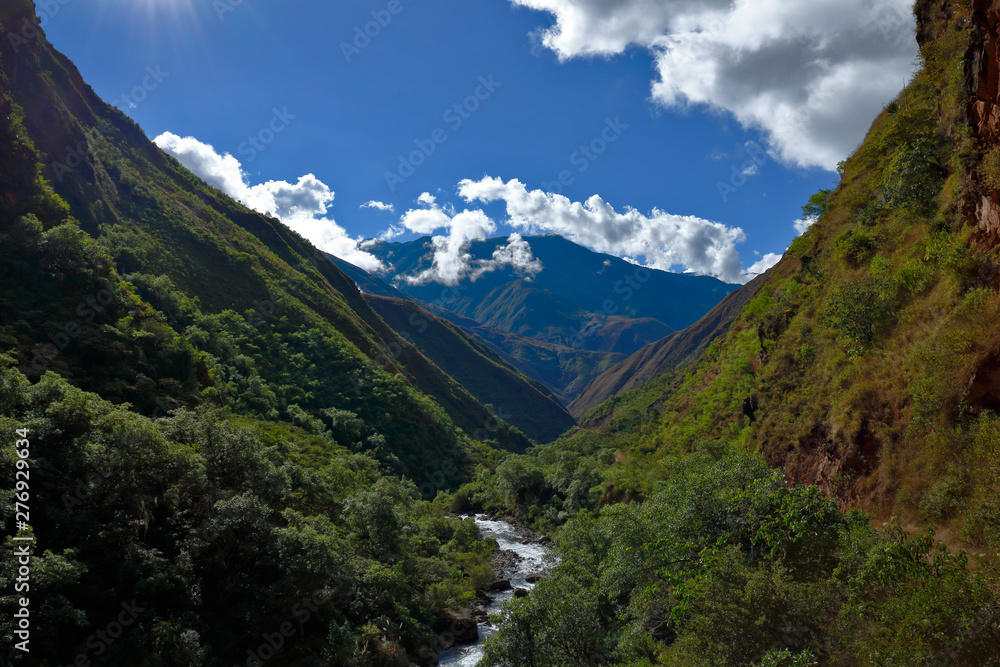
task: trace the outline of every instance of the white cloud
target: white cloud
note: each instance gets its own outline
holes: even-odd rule
[[[312,174],[303,175],[295,184],[284,181],[272,181],[250,186],[240,162],[230,154],[221,155],[211,146],[191,137],[183,138],[168,132],[153,139],[160,148],[177,159],[180,163],[207,182],[250,208],[262,213],[275,216],[283,223],[313,243],[316,247],[369,271],[380,271],[386,269],[381,261],[373,255],[359,248],[359,240],[353,239],[332,219],[326,217],[335,195],[331,189]]]
[[[542,262],[534,256],[529,243],[520,234],[514,233],[508,237],[507,244],[496,248],[492,255],[492,260],[480,263],[476,277],[484,273],[507,267],[514,269],[517,273],[530,278],[543,270]]]
[[[797,236],[801,236],[818,221],[818,216],[810,216],[804,218],[795,220],[793,224]]]
[[[382,211],[391,212],[395,212],[394,205],[385,203],[378,201],[372,200],[361,205],[360,208],[363,209],[376,209]]]
[[[803,167],[818,166],[832,170],[863,137],[875,115],[909,78],[917,51],[910,0],[541,0],[510,0],[515,4],[549,12],[557,18],[554,26],[541,32],[541,42],[562,60],[582,56],[613,56],[635,45],[653,52],[658,76],[651,89],[654,100],[670,107],[700,105],[733,114],[744,126],[760,128],[768,135],[772,152],[780,159]]]
[[[484,239],[496,230],[496,224],[480,210],[456,212],[450,207],[443,209],[435,203],[436,199],[426,192],[418,199],[430,208],[410,209],[403,215],[400,222],[408,230],[425,236],[441,229],[447,230],[448,234],[435,236],[430,240],[433,249],[432,266],[412,276],[401,276],[409,284],[423,284],[429,282],[437,282],[447,285],[455,285],[470,275],[472,256],[467,252],[472,241]]]
[[[431,267],[412,275],[399,277],[410,284],[425,284],[429,282],[436,282],[454,286],[466,278],[474,282],[485,273],[508,267],[529,278],[542,270],[542,264],[533,254],[529,244],[518,233],[511,234],[506,245],[499,246],[494,252],[491,260],[475,260],[469,251],[472,242],[484,240],[496,230],[496,223],[480,210],[465,210],[458,213],[452,206],[440,207],[435,198],[426,193],[418,200],[429,208],[411,209],[401,217],[401,225],[409,231],[427,235],[439,230],[447,231],[446,235],[433,236],[431,240]]]
[[[433,206],[436,201],[436,197],[427,192],[423,192],[418,198],[418,202],[429,206]]]
[[[688,272],[716,277],[731,283],[744,282],[750,278],[743,269],[736,246],[746,239],[743,230],[692,216],[673,215],[655,208],[648,216],[631,207],[619,212],[595,194],[585,202],[573,202],[564,196],[536,190],[528,191],[523,183],[515,179],[505,182],[498,178],[484,177],[481,181],[463,180],[459,185],[459,193],[467,202],[478,201],[486,203],[504,200],[510,226],[529,232],[552,232],[600,252],[630,259],[642,258],[646,266],[667,271],[678,265]]]
[[[781,254],[769,253],[764,255],[761,259],[747,268],[746,273],[752,278],[765,272],[776,264],[781,260],[782,256]]]

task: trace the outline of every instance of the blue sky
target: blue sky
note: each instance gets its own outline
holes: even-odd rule
[[[796,233],[792,226],[808,196],[836,180],[831,167],[859,142],[875,114],[903,85],[916,52],[907,1],[805,0],[801,16],[770,1],[620,0],[398,0],[333,3],[301,0],[72,0],[39,5],[49,39],[75,62],[97,93],[131,115],[158,142],[200,175],[256,208],[272,212],[336,254],[358,255],[352,239],[380,236],[393,226],[402,240],[423,232],[438,234],[456,252],[475,236],[555,232],[594,248],[660,267],[712,274],[732,281],[763,254],[782,252]],[[857,21],[870,22],[874,10],[879,31],[859,34],[846,5],[859,4]],[[394,206],[392,211],[360,207],[371,200]],[[400,171],[400,156],[420,165]]]

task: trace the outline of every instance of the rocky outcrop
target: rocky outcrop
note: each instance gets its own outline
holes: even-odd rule
[[[973,0],[972,35],[966,57],[966,80],[970,96],[968,107],[968,116],[975,135],[981,144],[983,155],[1000,144],[1000,3],[996,0]],[[1000,243],[1000,191],[986,186],[979,176],[974,176],[972,197],[975,221],[990,246]]]

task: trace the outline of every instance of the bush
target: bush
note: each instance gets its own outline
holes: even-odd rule
[[[896,316],[885,298],[882,286],[872,280],[864,283],[854,282],[848,283],[837,289],[829,299],[826,314],[829,325],[842,338],[848,340],[848,350],[854,357],[863,354],[875,343],[885,325]]]

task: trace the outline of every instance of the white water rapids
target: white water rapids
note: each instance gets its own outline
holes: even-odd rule
[[[530,591],[535,586],[524,579],[529,575],[542,573],[550,566],[545,561],[545,556],[551,551],[548,547],[535,543],[521,544],[527,538],[508,522],[488,520],[484,515],[477,515],[475,519],[484,539],[495,538],[501,549],[515,552],[523,559],[514,566],[504,571],[503,578],[509,579],[513,588],[523,588]],[[479,624],[479,640],[474,644],[459,646],[443,652],[439,655],[440,667],[475,667],[483,655],[483,644],[486,637],[495,634],[496,628],[487,621]],[[486,609],[491,615],[500,611],[502,604],[513,597],[513,589],[496,593],[491,593],[492,601]]]

